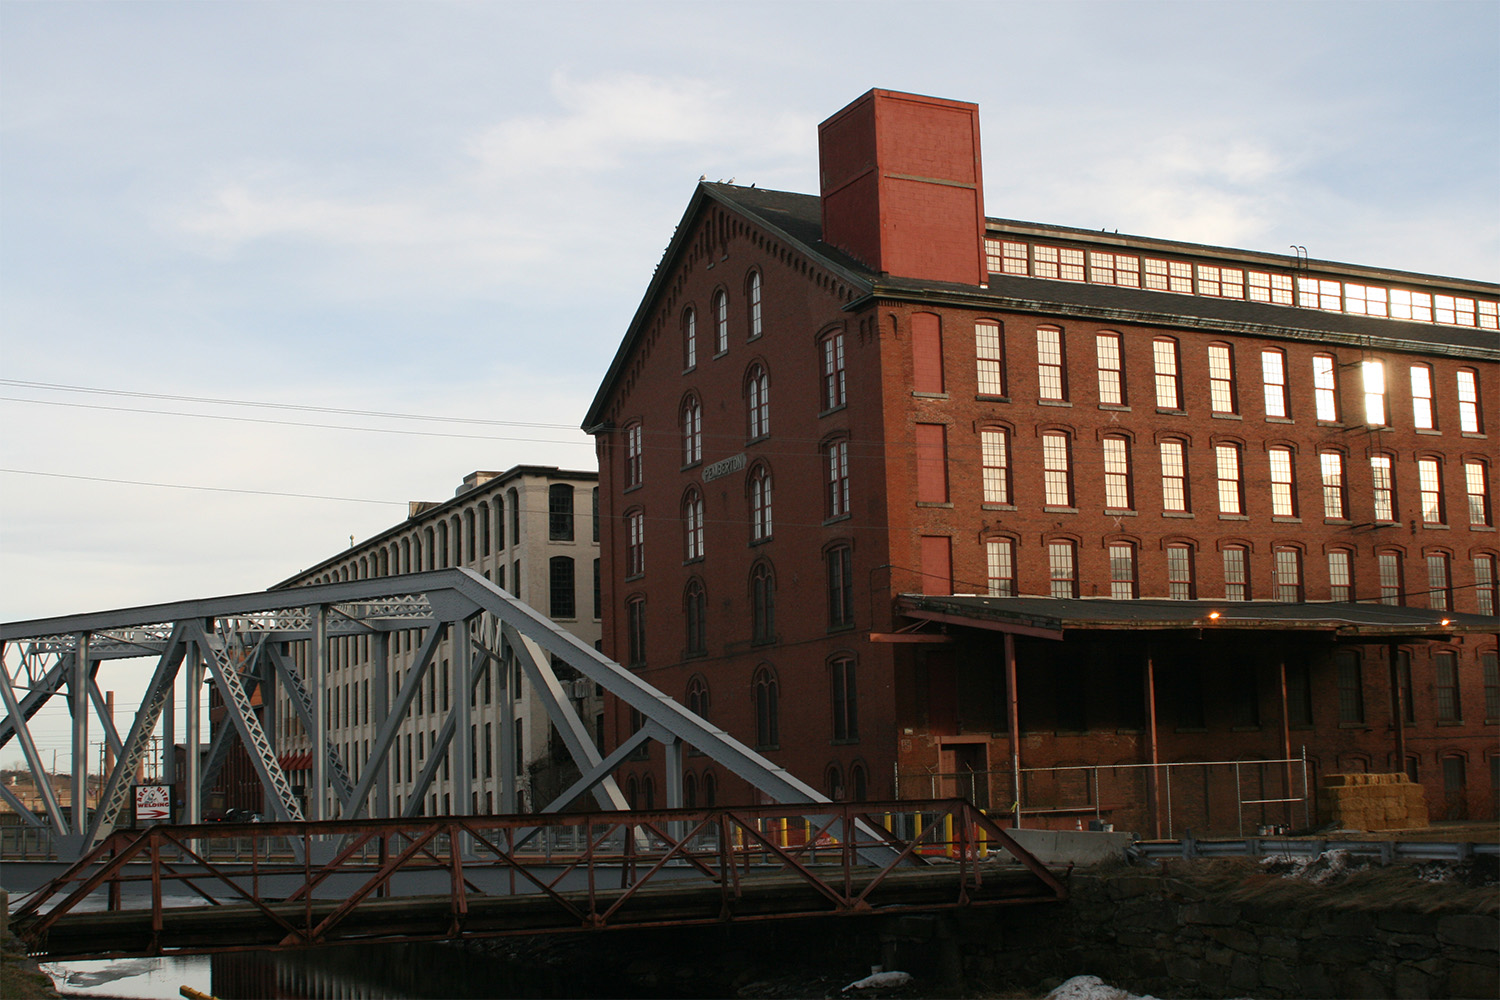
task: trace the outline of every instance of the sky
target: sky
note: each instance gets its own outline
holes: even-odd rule
[[[816,193],[816,125],[873,86],[975,102],[980,106],[987,215],[1283,253],[1494,281],[1500,270],[1500,3],[1415,3],[799,3],[69,2],[0,1],[0,622],[263,589],[403,519],[406,501],[447,499],[468,472],[530,463],[592,470],[594,450],[578,426],[699,177]]]

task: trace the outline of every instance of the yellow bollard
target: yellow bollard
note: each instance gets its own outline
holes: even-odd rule
[[[914,815],[914,825],[913,844],[920,841],[923,833],[922,814],[918,810]],[[917,853],[921,853],[921,849],[918,848]]]
[[[978,852],[978,857],[982,860],[986,859],[988,855],[988,846],[987,841],[988,837],[987,830],[983,827],[976,824],[976,832]],[[987,810],[980,810],[981,815],[987,816]]]
[[[888,833],[892,831],[892,815],[888,812],[883,815],[883,824]]]
[[[948,857],[956,857],[957,847],[954,838],[954,833],[953,816],[951,812],[944,816],[944,824],[945,852]]]

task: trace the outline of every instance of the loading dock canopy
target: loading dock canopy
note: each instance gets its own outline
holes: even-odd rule
[[[1423,639],[1445,640],[1455,635],[1500,633],[1500,617],[1377,604],[1338,602],[1314,603],[1086,599],[1082,598],[945,596],[904,594],[897,599],[897,613],[919,622],[932,622],[1061,640],[1069,630],[1202,630],[1324,633],[1330,639],[1393,641]]]

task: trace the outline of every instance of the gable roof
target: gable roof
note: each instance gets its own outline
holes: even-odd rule
[[[1062,280],[991,274],[985,287],[905,278],[876,273],[843,250],[822,242],[821,200],[818,196],[717,183],[699,182],[581,424],[587,433],[599,431],[605,406],[650,317],[658,297],[684,254],[697,219],[710,203],[719,205],[795,248],[849,284],[857,295],[845,308],[858,309],[873,298],[890,298],[989,310],[1082,315],[1106,321],[1267,336],[1500,360],[1500,335],[1491,330],[1364,316],[1300,307]],[[986,233],[1099,245],[1136,254],[1155,252],[1288,268],[1284,257],[1258,252],[991,218],[986,218]],[[1310,272],[1500,296],[1499,284],[1315,260],[1297,262]]]

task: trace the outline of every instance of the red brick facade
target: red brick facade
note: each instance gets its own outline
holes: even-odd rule
[[[1001,634],[991,629],[923,626],[900,609],[900,594],[1047,595],[1288,603],[1350,601],[1434,609],[1422,634],[1356,644],[1276,630],[1221,639],[1198,632],[1069,631],[1064,639],[1015,638],[1022,767],[1130,765],[1158,762],[1309,757],[1309,773],[1397,769],[1389,651],[1411,659],[1405,765],[1426,785],[1434,817],[1495,814],[1500,677],[1495,676],[1495,593],[1494,436],[1500,428],[1496,285],[984,219],[930,192],[980,197],[974,106],[872,92],[822,126],[825,198],[701,184],[588,415],[599,456],[605,652],[816,787],[844,796],[971,794],[1007,811],[1011,747]],[[1035,773],[1023,791],[1040,824],[1100,817],[1144,831],[1162,819],[1206,831],[1245,821],[1242,801],[1283,797],[1284,769],[1223,766],[1150,782],[1145,769]],[[690,754],[684,794],[693,803],[744,801],[744,785]],[[665,804],[660,750],[620,773],[639,803]],[[1384,362],[1384,421],[1367,417],[1365,370]],[[1427,296],[1428,321],[1371,317],[1376,291],[1392,315]],[[925,193],[880,183],[887,174],[942,179]],[[988,542],[1008,543],[1009,578],[992,576]],[[611,746],[633,729],[619,705],[605,728]],[[1284,807],[1250,806],[1249,821],[1282,822]],[[1338,310],[1311,306],[1319,289],[1339,288]],[[985,458],[981,441],[1003,442],[1003,462]],[[1244,592],[1225,571],[1244,558]],[[1388,496],[1373,458],[1391,463]],[[1149,659],[1156,700],[1143,696]],[[964,278],[965,259],[990,262]]]

